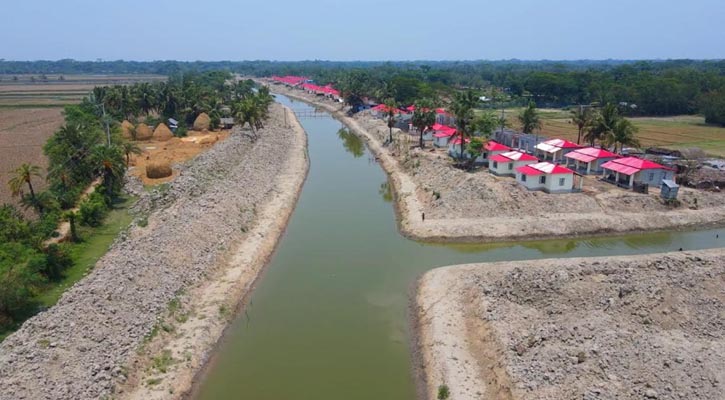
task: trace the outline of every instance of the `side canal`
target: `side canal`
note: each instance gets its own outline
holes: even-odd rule
[[[415,388],[411,372],[407,318],[408,294],[417,276],[432,268],[450,264],[559,257],[623,255],[720,247],[722,242],[715,235],[725,236],[725,230],[637,235],[611,238],[480,245],[436,245],[410,241],[398,233],[386,175],[359,138],[344,131],[341,123],[330,117],[302,119],[309,141],[310,171],[294,214],[273,258],[244,311],[232,324],[195,395],[199,399],[306,400],[328,400],[415,399]],[[313,110],[308,105],[277,95],[278,102],[297,110]]]

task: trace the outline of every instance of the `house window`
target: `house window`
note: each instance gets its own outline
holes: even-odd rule
[[[498,168],[498,165],[496,161],[493,161],[493,168]]]
[[[546,182],[546,176],[541,176],[539,180],[540,184],[545,184]]]
[[[565,182],[565,178],[560,178],[559,181],[559,186],[564,186]]]
[[[513,163],[508,163],[508,169],[511,170],[513,169]]]
[[[652,181],[654,180],[654,172],[650,172],[649,175],[649,179],[647,180]]]
[[[521,176],[521,180],[522,182],[526,182],[526,175],[522,174]]]

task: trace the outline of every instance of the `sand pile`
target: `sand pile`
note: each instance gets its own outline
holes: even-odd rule
[[[136,128],[136,140],[150,140],[153,136],[153,132],[149,126],[143,123],[140,123]]]
[[[133,124],[127,120],[124,120],[121,124],[121,129],[122,137],[126,139],[133,139],[133,132],[135,128]]]
[[[154,162],[156,163],[150,163],[146,165],[146,174],[148,178],[153,179],[158,179],[167,177],[171,176],[173,172],[171,166],[167,163]]]
[[[195,120],[193,125],[193,129],[196,130],[201,131],[205,129],[209,130],[211,121],[209,116],[205,113],[201,113]]]
[[[172,131],[163,123],[160,123],[156,128],[153,133],[153,139],[159,141],[166,141],[170,139],[174,136]]]

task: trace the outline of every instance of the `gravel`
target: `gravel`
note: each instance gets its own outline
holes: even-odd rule
[[[0,344],[0,399],[96,399],[113,394],[115,385],[124,381],[126,364],[166,310],[169,301],[182,291],[198,284],[218,266],[232,243],[243,239],[246,231],[255,218],[255,205],[264,202],[274,187],[275,177],[284,165],[293,131],[282,126],[282,107],[274,104],[272,118],[255,143],[237,129],[229,138],[182,166],[180,176],[171,183],[145,194],[136,180],[129,180],[129,191],[137,194],[144,193],[134,210],[140,215],[128,231],[119,237],[89,275],[68,290],[55,306],[25,322],[19,330]]]

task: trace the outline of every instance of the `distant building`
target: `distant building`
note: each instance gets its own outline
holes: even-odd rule
[[[435,124],[430,128],[434,131],[433,136],[433,142],[434,146],[439,147],[447,147],[449,142],[456,133],[456,129],[452,127],[444,125],[439,124]]]
[[[555,163],[564,160],[564,156],[571,151],[582,148],[580,145],[563,139],[550,139],[539,143],[535,146],[536,150],[534,154],[538,156],[543,160],[549,160]]]
[[[512,150],[510,147],[492,140],[489,140],[484,147],[482,154],[480,158],[484,165],[489,165],[489,158],[495,155],[504,153]]]
[[[223,117],[225,118],[220,118],[220,124],[223,129],[230,129],[233,127],[234,123],[234,118],[230,117]]]
[[[530,190],[541,190],[548,193],[565,193],[572,192],[574,188],[574,178],[575,172],[568,168],[548,162],[535,163],[516,168],[516,180],[522,185]],[[580,176],[579,185],[581,190],[582,180]]]

